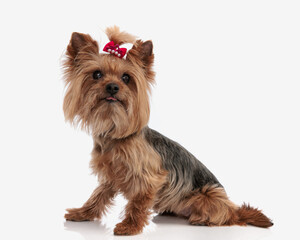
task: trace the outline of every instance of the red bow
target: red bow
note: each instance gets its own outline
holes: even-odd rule
[[[108,43],[107,43],[103,49],[103,51],[107,52],[116,56],[116,57],[123,58],[127,51],[127,49],[125,48],[119,48],[119,45],[118,44],[114,44],[114,42],[112,41]]]

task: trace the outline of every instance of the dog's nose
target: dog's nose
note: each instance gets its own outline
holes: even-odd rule
[[[112,94],[112,95],[117,93],[119,90],[119,86],[117,84],[113,83],[110,83],[106,85],[106,91],[111,94]]]

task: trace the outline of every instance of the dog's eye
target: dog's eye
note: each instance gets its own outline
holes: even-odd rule
[[[124,73],[122,76],[122,79],[125,84],[128,84],[130,80],[130,76],[128,74]]]
[[[101,71],[98,70],[93,73],[93,77],[95,80],[99,79],[103,76],[101,72]]]

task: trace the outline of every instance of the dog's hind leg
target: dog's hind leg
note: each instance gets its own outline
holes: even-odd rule
[[[68,214],[67,212],[64,217],[68,220],[73,221],[92,221],[95,219],[101,219],[102,216],[110,205],[112,204],[112,200],[116,193],[116,191],[112,189],[111,185],[108,183],[103,183],[96,188],[89,199],[88,200],[81,208],[75,208],[67,209]]]
[[[219,187],[215,185],[205,185],[201,191],[196,191],[185,201],[185,205],[189,207],[191,211],[191,215],[189,216],[189,220],[190,224],[197,225],[215,226],[226,225],[232,225],[234,224],[245,225],[245,223],[239,223],[238,218],[237,212],[238,206],[237,206],[229,200],[223,188]]]
[[[194,225],[220,226],[223,225],[240,225],[244,226],[248,224],[256,226],[265,228],[269,227],[273,225],[272,221],[268,218],[259,210],[246,205],[239,207],[229,200],[223,188],[212,185],[205,185],[200,192],[194,192],[191,197],[186,200],[185,204],[190,207],[191,211],[191,215],[189,217],[189,222]]]

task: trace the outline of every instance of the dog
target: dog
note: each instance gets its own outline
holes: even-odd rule
[[[172,214],[188,219],[190,224],[210,226],[251,225],[267,228],[273,225],[272,221],[259,210],[245,204],[238,206],[230,201],[222,185],[212,173],[195,157],[179,144],[147,126],[150,112],[149,99],[151,87],[155,82],[155,74],[153,70],[154,55],[152,41],[143,41],[126,32],[121,31],[117,26],[106,28],[106,33],[110,42],[104,46],[102,54],[97,43],[90,35],[74,32],[67,47],[65,60],[63,64],[66,89],[63,106],[65,119],[71,123],[82,128],[92,135],[94,143],[90,165],[94,174],[98,176],[99,184],[85,204],[80,208],[67,209],[65,216],[66,220],[77,221],[91,221],[101,218],[110,206],[115,196],[120,192],[128,201],[125,211],[124,220],[116,225],[114,229],[114,235],[134,235],[142,232],[144,226],[148,223],[152,210],[160,214]],[[132,43],[132,47],[128,52],[119,46],[126,43]]]

